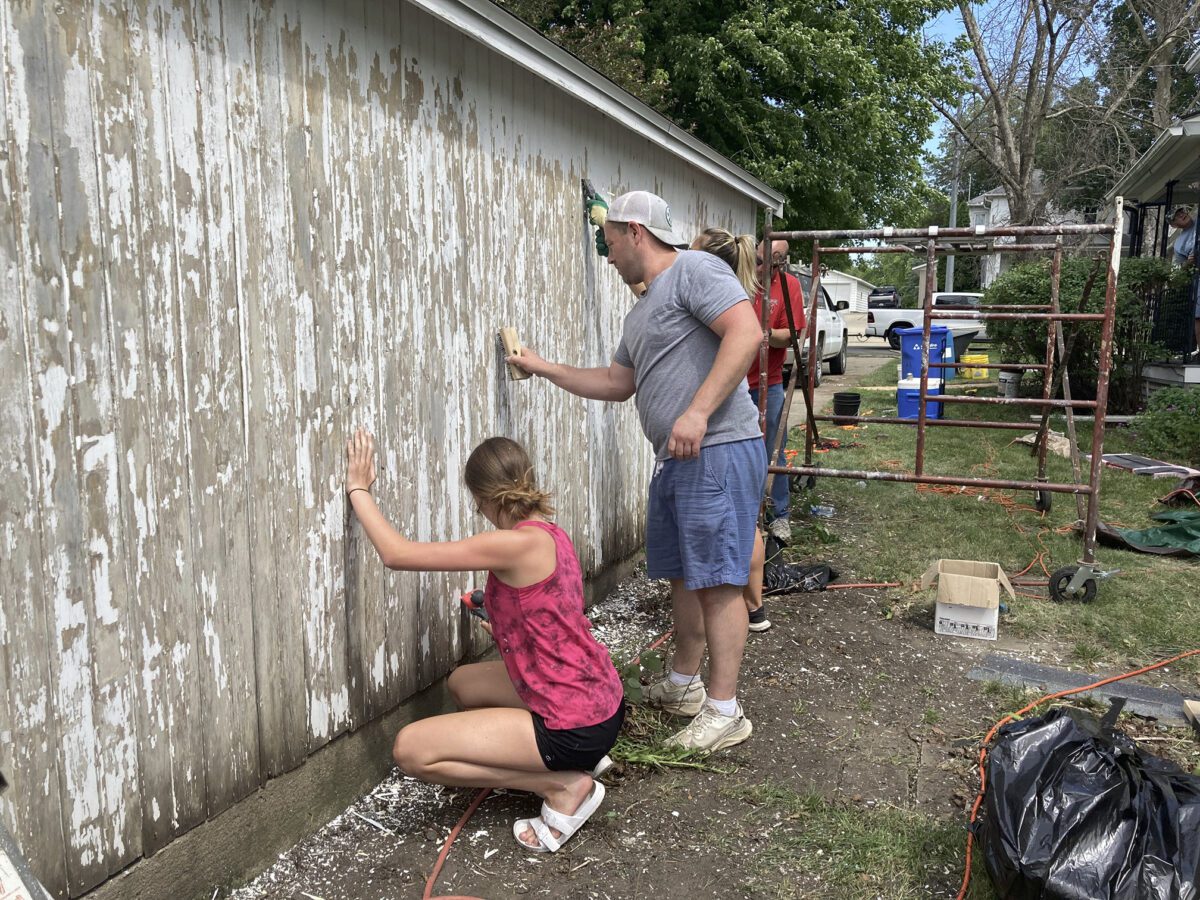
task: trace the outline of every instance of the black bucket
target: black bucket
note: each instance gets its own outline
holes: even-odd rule
[[[861,402],[861,395],[856,392],[836,392],[833,396],[833,415],[836,417],[853,417],[858,416]]]

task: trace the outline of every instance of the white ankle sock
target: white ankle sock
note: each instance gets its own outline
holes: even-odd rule
[[[707,701],[708,704],[723,716],[731,717],[736,715],[737,709],[737,703],[736,696],[728,700],[716,700],[710,696]]]
[[[670,683],[679,686],[686,686],[694,683],[698,684],[702,683],[699,674],[682,674],[672,669],[669,674],[669,679]]]

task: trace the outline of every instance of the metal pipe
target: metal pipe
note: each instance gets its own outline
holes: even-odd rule
[[[1051,319],[1047,329],[1045,353],[1046,374],[1043,379],[1042,394],[1043,401],[1051,400],[1053,383],[1052,375],[1059,321]],[[1050,411],[1049,406],[1043,406],[1041,419],[1035,444],[1037,460],[1037,481],[1044,481],[1047,475],[1048,427]],[[1051,263],[1050,305],[1054,308],[1054,313],[1058,313],[1063,252],[1062,241],[1058,238]],[[1067,406],[1069,412],[1073,407]]]
[[[1097,408],[1098,401],[1042,399],[1036,398],[1019,398],[985,397],[957,395],[934,395],[943,401],[951,403],[962,403],[986,405],[1021,406],[1060,408]]]
[[[812,296],[808,314],[807,328],[808,348],[808,398],[815,398],[816,367],[822,364],[817,352],[816,342],[820,279],[820,260],[821,250],[819,240],[814,240],[812,250],[812,262],[810,279]],[[812,465],[814,444],[817,438],[815,431],[811,424],[806,428],[805,455],[806,464]]]
[[[970,257],[987,256],[992,253],[1043,253],[1054,248],[1054,244],[991,244],[984,246],[959,246],[952,243],[937,245],[937,253],[943,256],[966,256]],[[880,245],[867,245],[832,247],[824,247],[821,253],[832,253],[844,257],[848,253],[858,254],[863,253],[917,253],[920,248],[899,244],[882,244]]]
[[[1091,492],[1083,536],[1084,546],[1083,564],[1090,565],[1095,561],[1096,533],[1099,514],[1098,504],[1103,450],[1103,444],[1112,359],[1118,279],[1120,264],[1123,218],[1122,213],[1123,197],[1116,197],[1114,212],[1114,230],[1112,235],[1105,295],[1105,319],[1102,331],[1099,355],[1099,367],[1095,407],[1095,419],[1092,440],[1089,480]]]
[[[1073,400],[1070,383],[1068,353],[1061,326],[1054,326],[1056,350],[1059,360],[1058,372],[1054,379],[1060,384],[1064,400]],[[1067,408],[1066,413],[1067,436],[1070,443],[1070,459],[1072,467],[1072,477],[1077,482],[1082,482],[1082,476],[1074,412],[1073,408]],[[1078,520],[1083,522],[1086,518],[1086,500],[1080,495],[1075,495],[1075,501]],[[1090,296],[1096,273],[1094,265],[1082,295],[1085,299]],[[1055,312],[1060,311],[1060,291],[1051,296]],[[1048,418],[1048,410],[1043,414]]]
[[[1051,306],[1047,304],[1010,304],[970,305],[960,305],[940,304],[936,307],[936,311],[954,311],[958,310],[972,312],[996,311],[1033,310],[1050,310]]]
[[[1024,491],[1033,490],[1044,490],[1056,493],[1091,494],[1093,489],[1086,484],[1044,483],[997,479],[956,477],[872,471],[829,469],[812,466],[774,466],[768,468],[776,473],[800,476],[835,477],[871,481],[881,481],[971,487],[981,487]]]
[[[932,324],[929,314],[932,308],[932,297],[936,284],[936,269],[935,240],[931,237],[927,244],[924,301],[924,314],[922,326],[921,367],[918,407],[917,432],[914,470],[918,476],[923,473],[924,466],[924,453],[926,438],[927,407],[926,403],[929,375],[929,344]]]
[[[983,428],[1027,431],[1029,427],[1028,423],[1016,422],[1001,422],[978,420],[965,420],[931,419],[926,423],[927,427],[954,427]],[[850,417],[831,415],[816,415],[816,420],[831,422],[841,425],[864,423],[869,424],[916,425],[916,420],[896,417]]]
[[[1006,244],[983,247],[959,247],[951,245],[939,245],[936,249],[937,254],[950,255],[988,255],[996,253],[1017,253],[1044,252],[1053,249],[1054,245],[1045,243],[1029,244]],[[868,246],[840,246],[823,248],[822,254],[846,255],[851,254],[899,254],[903,253],[914,254],[919,251],[911,247],[903,245],[886,245]]]
[[[972,369],[976,368],[997,369],[1008,371],[1041,371],[1046,369],[1045,364],[1025,363],[974,364],[958,363],[931,363],[930,368],[953,369]]]
[[[1105,317],[1104,313],[1005,313],[993,312],[971,313],[942,312],[938,310],[928,313],[934,319],[950,319],[959,320],[966,319],[982,321],[1005,320],[1038,321],[1067,321],[1071,322],[1104,321]]]
[[[793,353],[794,363],[786,391],[775,442],[773,447],[768,447],[768,462],[778,459],[781,447],[785,446],[788,432],[787,426],[796,385],[800,383],[800,376],[804,368],[797,363],[801,358],[801,346],[797,335],[795,318],[793,310],[793,300],[788,281],[788,272],[784,269],[779,272],[782,299],[789,332],[789,339]],[[806,430],[811,430],[814,442],[820,439],[814,416],[813,400],[810,392],[803,390],[806,408]],[[769,473],[766,486],[766,497],[770,497],[774,482],[774,475]],[[802,291],[799,297],[802,305],[804,300]]]
[[[951,229],[932,226],[925,228],[884,228],[857,230],[801,230],[772,232],[767,236],[772,239],[801,240],[849,239],[854,240],[924,238],[940,239],[965,238],[1041,236],[1112,234],[1116,228],[1113,224],[1068,224],[1033,226],[976,227]]]

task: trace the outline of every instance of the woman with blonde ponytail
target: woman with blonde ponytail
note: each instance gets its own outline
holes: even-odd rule
[[[796,331],[802,333],[806,325],[802,289],[795,276],[782,272],[782,267],[787,264],[788,243],[776,240],[772,246],[773,273],[768,314],[767,418],[765,439],[768,447],[773,447],[781,424],[784,393],[782,370],[791,335],[781,287],[781,278],[787,278]],[[691,244],[691,249],[709,252],[719,257],[732,268],[753,302],[756,316],[761,317],[763,292],[757,274],[761,261],[752,235],[746,234],[736,236],[721,228],[707,228]],[[749,582],[743,593],[749,612],[749,630],[761,633],[771,627],[762,598],[763,568],[765,564],[765,549],[760,532],[756,531],[756,541]],[[766,508],[767,526],[772,536],[782,544],[789,543],[791,534],[789,511],[789,478],[777,475]],[[746,376],[751,398],[757,407],[759,399],[760,361],[756,356]],[[775,464],[786,465],[784,440]]]
[[[754,237],[749,234],[736,235],[724,229],[711,227],[701,232],[693,241],[690,248],[711,253],[726,262],[735,273],[748,298],[753,298],[761,292],[761,285],[758,279],[756,254]]]
[[[540,816],[515,822],[514,837],[527,851],[554,852],[599,808],[606,791],[595,777],[611,763],[606,754],[615,742],[625,714],[622,683],[607,651],[595,640],[585,614],[581,568],[568,535],[549,519],[554,513],[549,494],[538,487],[528,455],[518,443],[502,437],[489,438],[473,450],[465,466],[464,479],[479,512],[496,528],[457,542],[421,542],[409,541],[387,522],[369,491],[375,480],[375,450],[372,436],[360,428],[348,443],[347,495],[362,526],[387,568],[414,571],[489,571],[483,601],[490,620],[484,624],[500,650],[500,660],[461,666],[450,675],[447,686],[462,711],[420,720],[401,729],[392,748],[396,764],[411,776],[442,785],[515,789],[533,792],[543,799]]]

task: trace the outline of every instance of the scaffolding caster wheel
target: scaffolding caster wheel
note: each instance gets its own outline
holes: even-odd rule
[[[1069,566],[1057,570],[1051,575],[1048,586],[1051,599],[1056,602],[1077,601],[1090,604],[1095,598],[1097,593],[1097,583],[1094,577],[1087,577],[1073,589],[1071,585],[1079,573],[1081,567],[1075,566]]]
[[[1039,512],[1048,513],[1052,507],[1052,493],[1045,490],[1039,490],[1035,492],[1035,507]]]

